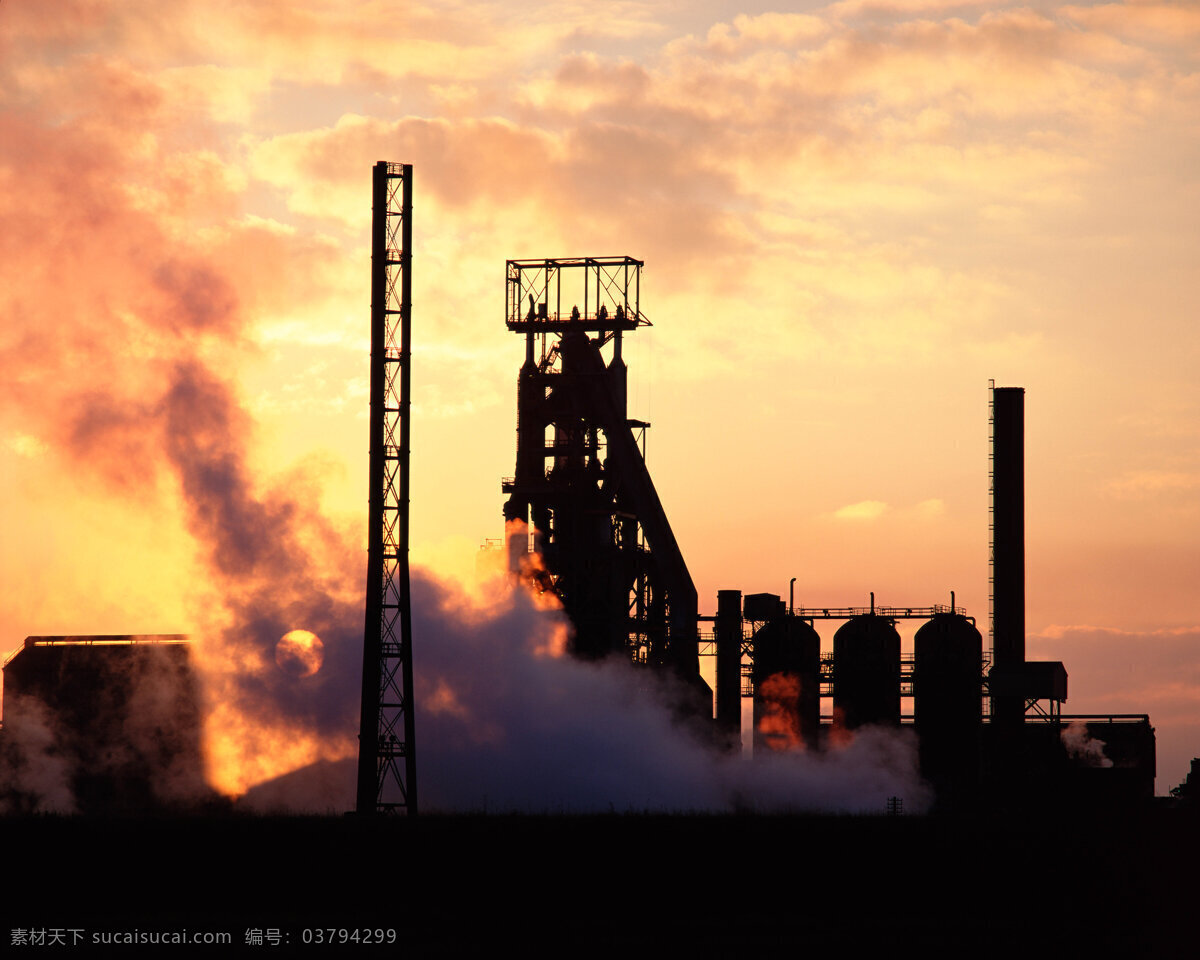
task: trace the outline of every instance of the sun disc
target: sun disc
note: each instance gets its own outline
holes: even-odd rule
[[[297,678],[303,678],[311,676],[318,672],[323,662],[324,654],[323,644],[317,635],[308,630],[296,629],[288,632],[278,642],[275,649],[276,664],[286,673]]]

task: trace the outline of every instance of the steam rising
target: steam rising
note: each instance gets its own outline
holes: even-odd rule
[[[74,813],[76,808],[71,783],[71,763],[57,751],[52,719],[43,705],[35,699],[10,697],[5,699],[5,717],[3,750],[0,754],[0,780],[3,784],[3,795],[0,799],[0,812],[7,813],[22,809],[35,813]]]
[[[220,619],[209,625],[200,650],[210,711],[210,762],[219,788],[238,793],[255,782],[313,761],[339,759],[354,753],[360,680],[363,570],[361,552],[354,549],[352,535],[336,529],[317,512],[303,486],[257,491],[251,482],[243,454],[247,424],[227,385],[199,364],[181,364],[164,403],[167,450],[186,497],[191,530],[205,550],[223,602]],[[288,663],[302,662],[303,670],[277,669],[280,655]]]
[[[715,753],[676,725],[655,682],[621,663],[586,663],[558,655],[566,627],[562,614],[502,578],[483,585],[474,597],[417,569],[412,576],[417,730],[421,795],[426,809],[525,811],[802,809],[883,811],[887,796],[903,796],[908,810],[920,810],[930,797],[917,776],[915,746],[904,733],[861,731],[844,747],[822,754],[781,753],[755,763]],[[220,791],[236,794],[294,771],[283,791],[256,790],[257,803],[324,811],[352,807],[361,661],[363,557],[349,532],[336,529],[321,516],[303,489],[255,489],[243,457],[248,424],[226,383],[198,362],[180,362],[159,404],[105,420],[105,430],[135,422],[146,431],[161,431],[164,449],[185,497],[189,527],[202,550],[221,604],[211,610],[197,652],[208,708],[206,746],[211,780]]]
[[[29,695],[6,697],[3,745],[0,755],[0,807],[10,812],[52,813],[125,813],[157,809],[195,807],[214,798],[203,778],[197,701],[184,647],[150,642],[115,646],[62,646],[53,665],[56,690],[44,691],[38,679]]]
[[[1107,768],[1113,766],[1113,761],[1105,754],[1105,743],[1090,736],[1086,721],[1073,721],[1062,730],[1061,738],[1069,756],[1089,767]]]
[[[187,527],[198,546],[213,599],[203,608],[194,659],[202,678],[207,774],[215,787],[230,796],[303,768],[326,771],[341,761],[345,791],[335,806],[350,808],[357,740],[365,570],[361,528],[339,529],[318,512],[315,492],[293,478],[274,487],[257,481],[245,460],[253,428],[228,381],[204,358],[203,339],[215,331],[234,340],[240,321],[235,300],[174,269],[157,273],[156,293],[176,300],[170,323],[157,328],[159,365],[152,371],[137,367],[93,390],[60,425],[59,449],[89,465],[114,493],[138,499],[170,476],[182,497]],[[485,604],[425,572],[413,571],[417,735],[423,805],[443,810],[622,810],[843,809],[883,810],[887,796],[903,795],[908,810],[920,809],[928,795],[917,779],[914,746],[902,735],[866,731],[830,754],[776,756],[755,764],[717,755],[675,726],[658,690],[622,665],[582,663],[560,656],[566,627],[560,615],[504,581],[484,587]],[[34,760],[39,727],[31,719],[22,761],[49,804],[69,808],[53,763]],[[328,809],[334,777],[312,792],[299,774],[290,778],[285,803],[295,809]],[[308,645],[279,641],[298,629],[315,637]]]
[[[626,811],[842,810],[883,812],[887,796],[903,795],[908,809],[920,810],[930,798],[917,776],[915,743],[904,734],[880,730],[861,731],[847,747],[824,754],[778,753],[757,761],[718,753],[676,724],[657,685],[627,665],[541,656],[549,634],[561,627],[560,614],[537,610],[522,591],[512,591],[488,612],[470,608],[462,594],[418,570],[414,577],[414,629],[422,803],[436,809],[545,812]]]

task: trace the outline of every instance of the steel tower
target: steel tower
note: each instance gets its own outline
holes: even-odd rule
[[[370,438],[368,574],[366,596],[357,801],[358,814],[417,813],[409,564],[409,502],[412,165],[378,162],[373,169]]]
[[[649,324],[639,307],[642,261],[623,257],[507,261],[506,326],[525,337],[525,360],[518,378],[517,472],[503,483],[505,520],[528,523],[534,549],[542,555],[551,585],[573,625],[572,652],[587,659],[621,654],[637,662],[668,666],[698,685],[697,593],[644,461],[635,430],[643,440],[649,424],[626,417],[626,367],[622,357],[622,335]]]

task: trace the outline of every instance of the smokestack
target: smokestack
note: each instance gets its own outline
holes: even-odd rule
[[[993,672],[1016,677],[1022,674],[1025,661],[1024,447],[1024,388],[1009,387],[993,389],[993,482],[992,486],[993,624]],[[999,696],[994,685],[992,692],[992,722],[1008,725],[1024,723],[1024,695],[1018,686],[1010,690],[1004,683]]]
[[[717,614],[715,628],[716,654],[717,659],[716,688],[717,721],[721,734],[721,739],[733,750],[740,750],[741,716],[741,654],[742,632],[742,596],[740,590],[722,590],[718,592]]]

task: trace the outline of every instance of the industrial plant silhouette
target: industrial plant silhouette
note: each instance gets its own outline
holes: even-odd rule
[[[538,554],[546,572],[542,585],[557,594],[574,629],[571,649],[578,657],[622,657],[639,666],[669,671],[696,692],[691,709],[708,714],[711,693],[699,674],[699,653],[716,659],[715,737],[727,750],[740,748],[741,698],[753,697],[755,750],[828,750],[860,728],[911,725],[919,738],[921,769],[943,808],[987,801],[1046,803],[1051,797],[1076,803],[1148,801],[1154,794],[1155,739],[1148,715],[1066,716],[1067,674],[1063,663],[1026,661],[1024,611],[1024,391],[1017,387],[992,389],[992,645],[986,653],[974,619],[953,604],[897,607],[797,607],[775,595],[719,591],[716,616],[698,616],[696,590],[637,443],[651,425],[627,417],[623,337],[648,324],[640,304],[642,262],[627,256],[508,261],[506,326],[525,338],[525,360],[518,377],[516,474],[503,482],[506,521],[530,530],[509,559],[514,572],[527,565],[526,552]],[[902,656],[897,620],[920,619],[912,655]],[[817,622],[843,621],[832,637],[832,653],[822,654]],[[821,700],[833,701],[830,714],[822,720]]]
[[[753,752],[832,751],[862,728],[913,729],[919,744],[920,774],[935,792],[935,809],[962,809],[984,804],[1130,804],[1148,802],[1154,795],[1155,739],[1148,715],[1066,715],[1067,673],[1063,663],[1026,660],[1024,611],[1024,390],[993,387],[990,409],[991,445],[992,615],[987,647],[974,617],[954,604],[868,606],[860,608],[798,607],[776,595],[720,590],[713,615],[700,615],[696,589],[643,457],[647,423],[628,417],[624,338],[649,324],[641,305],[642,260],[620,255],[507,261],[505,323],[524,339],[524,361],[518,374],[516,470],[501,483],[513,576],[537,567],[539,589],[555,594],[571,625],[569,651],[578,658],[628,661],[629,668],[670,676],[671,709],[722,752],[742,749],[742,698],[753,699]],[[369,558],[366,595],[357,809],[362,814],[417,812],[417,777],[408,545],[413,167],[381,162],[374,167]],[[6,728],[43,722],[54,741],[49,752],[65,767],[76,810],[88,812],[169,807],[175,797],[199,795],[199,712],[182,637],[30,637],[4,667]],[[922,619],[911,654],[902,654],[897,621]],[[700,658],[715,658],[715,696],[701,676]],[[7,801],[13,809],[30,809],[33,802],[14,784]],[[818,627],[837,622],[830,651],[823,653]]]
[[[502,481],[508,569],[554,599],[571,625],[568,652],[585,663],[617,664],[638,685],[659,691],[675,721],[705,743],[706,756],[729,759],[750,742],[758,769],[782,757],[833,757],[848,741],[888,731],[916,740],[920,771],[941,817],[736,816],[416,817],[420,704],[415,701],[408,526],[413,167],[381,162],[374,167],[369,539],[355,817],[285,818],[233,817],[201,779],[201,709],[185,639],[178,636],[32,636],[4,666],[3,801],[9,815],[68,811],[91,816],[62,819],[13,815],[0,819],[0,838],[12,884],[6,899],[16,928],[227,923],[250,943],[266,929],[291,944],[315,926],[382,929],[411,950],[513,945],[639,952],[652,943],[749,957],[792,945],[1003,944],[1026,948],[1035,929],[1050,943],[1144,951],[1154,943],[1173,944],[1190,903],[1171,878],[1171,863],[1200,851],[1195,819],[1163,821],[1154,807],[1155,737],[1148,715],[1069,715],[1065,664],[1026,660],[1024,612],[1024,390],[993,387],[990,403],[992,579],[989,639],[948,590],[948,604],[799,607],[777,595],[721,589],[710,616],[702,604],[643,457],[647,423],[628,417],[623,339],[649,324],[641,305],[641,261],[629,256],[508,260],[505,322],[526,346],[517,381],[516,472]],[[83,896],[63,898],[64,863],[82,864]],[[114,884],[87,870],[133,858],[139,863]],[[919,619],[911,654],[902,652],[897,622]],[[1191,814],[1194,774],[1170,814]],[[912,814],[901,795],[874,813]],[[701,677],[705,657],[714,658],[715,692]],[[752,700],[753,729],[741,730],[745,699]],[[46,786],[65,793],[47,807]]]

